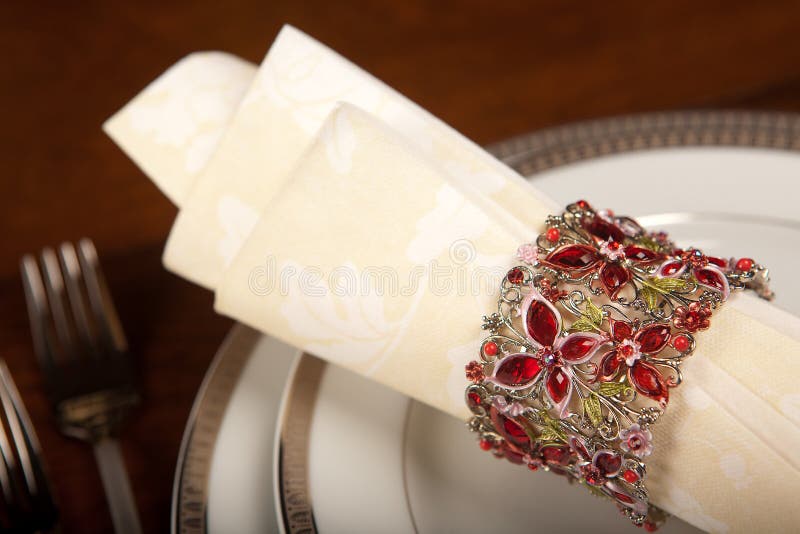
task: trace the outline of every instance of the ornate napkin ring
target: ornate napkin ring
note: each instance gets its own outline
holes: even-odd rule
[[[597,495],[611,499],[633,523],[653,531],[665,520],[666,514],[648,502],[645,460],[655,447],[650,428],[666,410],[671,389],[682,382],[681,363],[695,350],[695,332],[709,328],[712,312],[723,304],[732,289],[751,288],[769,300],[768,270],[748,258],[726,260],[706,255],[696,249],[678,249],[663,232],[647,232],[632,218],[615,216],[611,211],[595,211],[585,200],[569,205],[563,215],[547,217],[547,230],[533,243],[521,245],[517,252],[522,264],[509,270],[502,283],[497,312],[483,318],[483,329],[490,333],[481,344],[479,358],[466,366],[466,376],[472,383],[466,388],[466,403],[473,414],[468,427],[479,435],[479,447],[514,463],[554,472],[580,483]]]

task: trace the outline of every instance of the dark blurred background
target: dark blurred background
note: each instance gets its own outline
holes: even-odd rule
[[[343,54],[481,144],[581,119],[656,110],[724,108],[800,110],[800,2],[693,1],[651,2],[431,2],[265,1],[214,2],[0,2],[0,48],[3,54],[0,94],[0,357],[7,359],[41,438],[63,515],[65,533],[107,531],[112,527],[90,448],[59,436],[47,405],[33,357],[17,266],[20,255],[68,239],[90,236],[96,241],[133,348],[141,360],[146,402],[124,429],[123,445],[146,532],[168,530],[171,484],[182,431],[195,393],[210,360],[231,323],[212,314],[212,295],[164,272],[159,257],[176,210],[100,130],[101,123],[174,62],[194,50],[220,49],[259,63],[282,24],[291,23]]]

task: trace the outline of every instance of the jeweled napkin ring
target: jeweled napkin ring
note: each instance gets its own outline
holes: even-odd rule
[[[534,243],[524,244],[516,252],[522,264],[511,269],[503,278],[497,311],[483,318],[483,328],[490,333],[481,344],[479,357],[467,365],[466,401],[473,414],[468,427],[478,434],[480,447],[512,462],[558,473],[583,484],[595,494],[612,499],[633,523],[655,531],[667,515],[648,502],[645,461],[655,446],[650,428],[665,411],[671,390],[682,381],[680,365],[695,349],[695,332],[709,328],[713,311],[720,307],[733,289],[754,288],[763,298],[771,298],[767,270],[749,258],[725,259],[708,256],[696,249],[678,249],[663,232],[647,232],[632,218],[615,216],[611,211],[595,211],[586,201],[570,204],[562,215],[548,217],[546,230]]]

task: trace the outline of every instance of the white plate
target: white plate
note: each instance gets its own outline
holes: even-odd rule
[[[445,532],[530,531],[533,525],[544,532],[570,532],[589,525],[596,532],[618,532],[626,526],[614,507],[547,473],[533,473],[483,454],[460,422],[369,381],[306,355],[299,359],[288,390],[282,390],[295,354],[292,350],[242,327],[236,327],[220,350],[197,399],[187,429],[176,475],[173,530],[184,532],[273,532],[280,526],[290,532]],[[800,118],[787,115],[730,113],[677,113],[598,121],[538,133],[492,147],[496,154],[533,179],[535,185],[563,203],[585,197],[597,206],[613,206],[617,212],[639,216],[641,221],[667,229],[679,242],[687,239],[711,253],[749,254],[771,267],[780,305],[796,313],[800,288],[786,283],[793,254],[776,245],[800,239],[800,218],[794,206],[800,182]],[[280,447],[273,447],[276,414],[283,393]],[[584,514],[563,514],[563,503],[582,503]],[[692,531],[688,525],[673,519],[663,532]],[[274,495],[281,520],[270,504]],[[648,176],[648,187],[634,186]]]
[[[319,532],[491,532],[501,527],[503,532],[530,532],[532,526],[543,532],[618,532],[629,528],[614,506],[590,496],[583,488],[566,484],[563,479],[544,473],[531,473],[480,451],[462,423],[341,369],[325,365],[308,431],[307,495]],[[534,185],[564,205],[585,196],[594,205],[637,216],[642,223],[667,229],[678,242],[697,245],[713,255],[750,255],[773,268],[773,283],[780,291],[776,304],[799,314],[800,287],[788,282],[796,254],[787,244],[800,240],[800,218],[794,202],[800,192],[800,153],[755,147],[705,147],[663,148],[609,155],[551,168],[532,177]],[[673,517],[661,532],[697,532],[695,528]],[[289,396],[290,401],[303,405],[304,399]],[[290,520],[286,530],[297,531]],[[302,429],[294,428],[293,434],[303,434]]]

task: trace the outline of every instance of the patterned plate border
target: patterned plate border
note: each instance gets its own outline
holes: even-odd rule
[[[580,122],[538,131],[489,146],[488,151],[526,177],[551,168],[609,155],[640,150],[694,146],[728,146],[800,151],[800,114],[771,112],[721,111],[686,111],[634,115]],[[203,534],[207,533],[208,481],[215,444],[226,408],[249,355],[248,346],[252,347],[260,334],[237,324],[228,335],[206,374],[188,419],[178,460],[173,491],[172,533]],[[290,409],[306,416],[288,419],[295,422],[291,428],[281,428],[280,465],[281,514],[286,532],[292,534],[308,534],[316,531],[307,479],[307,439],[318,386],[324,363],[304,354],[293,377],[304,384],[291,384],[287,399]],[[302,379],[304,366],[312,375]],[[310,359],[316,363],[303,364]]]

